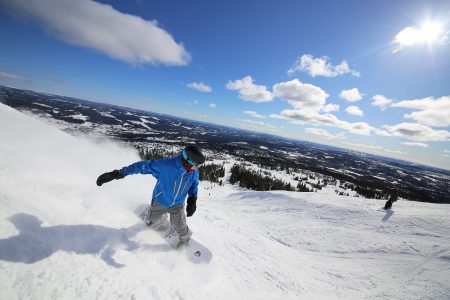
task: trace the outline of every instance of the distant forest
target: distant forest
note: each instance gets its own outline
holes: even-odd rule
[[[230,184],[237,184],[241,187],[247,188],[252,190],[261,191],[279,190],[294,191],[308,192],[312,191],[303,184],[299,182],[298,186],[294,187],[289,183],[283,181],[267,174],[264,174],[262,170],[257,171],[248,169],[236,163],[231,169]]]

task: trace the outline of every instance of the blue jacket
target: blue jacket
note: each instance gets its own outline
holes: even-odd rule
[[[152,197],[157,203],[166,207],[170,207],[183,204],[187,194],[190,196],[196,196],[198,191],[199,173],[197,169],[189,173],[182,164],[182,159],[181,154],[175,157],[156,160],[150,160],[137,162],[121,169],[122,174],[126,176],[134,174],[151,174],[158,180],[154,188]]]

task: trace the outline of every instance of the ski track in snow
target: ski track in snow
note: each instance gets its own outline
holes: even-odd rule
[[[392,211],[382,211],[383,201],[337,196],[332,189],[324,189],[318,193],[300,193],[279,191],[263,192],[250,191],[226,184],[222,187],[206,182],[201,182],[197,213],[187,220],[194,237],[213,252],[212,261],[206,265],[190,263],[183,254],[172,250],[158,234],[144,227],[133,211],[140,205],[149,202],[155,180],[150,176],[133,176],[97,187],[95,181],[98,175],[137,161],[138,157],[134,150],[103,139],[97,140],[71,136],[38,120],[0,104],[0,155],[0,299],[314,299],[448,299],[450,292],[450,205],[397,201]]]

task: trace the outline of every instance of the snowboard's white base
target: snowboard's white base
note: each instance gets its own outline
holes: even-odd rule
[[[170,246],[176,251],[185,252],[186,256],[188,260],[194,263],[209,263],[212,258],[212,252],[205,246],[191,237],[188,245],[180,249],[177,249],[177,245],[179,241],[178,235],[175,230],[171,226],[169,222],[165,227],[161,226],[157,228],[154,228],[156,232],[160,233],[160,234],[168,244]],[[135,211],[138,216],[141,217],[143,212],[148,208],[148,205],[140,205]]]
[[[169,232],[163,235],[163,237],[170,246],[178,251],[185,252],[187,257],[191,262],[196,263],[209,263],[212,257],[211,251],[203,245],[194,239],[190,238],[189,244],[181,249],[177,249],[177,245],[179,240],[177,233],[173,230],[170,230]]]

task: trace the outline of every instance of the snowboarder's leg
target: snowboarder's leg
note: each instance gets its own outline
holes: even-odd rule
[[[384,209],[386,210],[391,208],[392,206],[392,201],[390,200],[388,200],[385,205]]]
[[[179,244],[180,246],[187,245],[192,234],[186,223],[186,216],[183,205],[179,205],[168,209],[169,214],[170,212],[170,221],[173,227],[176,231],[178,235],[179,239]]]
[[[146,216],[144,217],[144,221],[150,226],[157,230],[161,227],[165,227],[168,223],[167,218],[167,208],[153,201],[152,202],[152,203],[147,212],[146,211]]]
[[[145,210],[140,213],[139,216],[148,226],[150,223],[149,216],[150,218],[151,205],[148,205]]]

